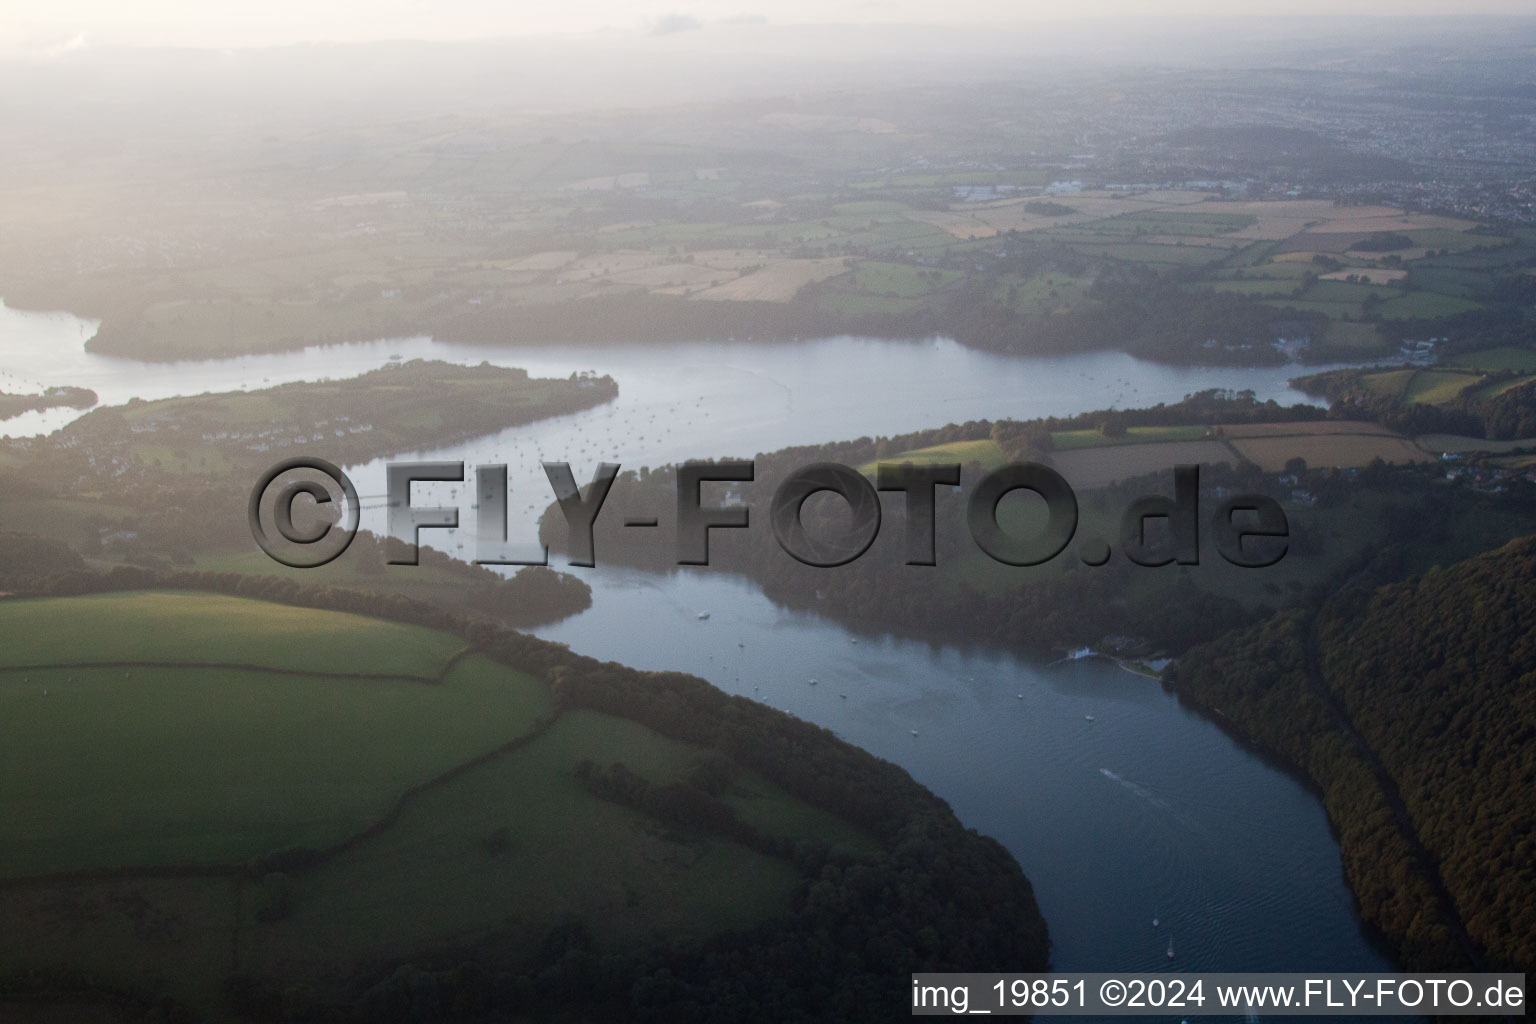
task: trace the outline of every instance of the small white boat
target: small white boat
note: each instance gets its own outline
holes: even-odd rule
[[[818,685],[818,679],[813,677],[808,680],[809,685],[814,686]]]
[[[710,612],[706,611],[702,611],[698,613],[697,618],[700,620],[708,620],[710,617]]]
[[[914,729],[910,731],[912,736],[917,737],[919,734],[918,730]]]
[[[1096,720],[1095,716],[1091,714],[1085,714],[1084,717],[1086,721],[1091,722],[1097,721]]]
[[[1174,945],[1172,936],[1170,934],[1170,938],[1166,953],[1166,957],[1171,960],[1175,957]]]

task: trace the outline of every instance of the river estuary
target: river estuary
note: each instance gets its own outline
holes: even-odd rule
[[[590,610],[537,632],[589,655],[645,668],[685,670],[818,724],[905,768],[949,802],[966,824],[1003,841],[1029,875],[1050,927],[1055,967],[1083,971],[1192,970],[1223,971],[1390,970],[1390,962],[1362,932],[1323,811],[1310,792],[1164,693],[1156,682],[1096,660],[1046,665],[998,651],[854,633],[823,617],[779,608],[746,581],[717,574],[647,574],[604,565],[577,570],[594,588]],[[743,456],[796,444],[908,431],[976,418],[1022,418],[1169,402],[1206,387],[1247,388],[1285,403],[1305,400],[1286,383],[1296,367],[1245,369],[1168,367],[1113,353],[1042,359],[994,356],[942,339],[914,342],[837,338],[804,342],[516,347],[438,344],[425,337],[369,342],[226,360],[157,365],[93,356],[81,348],[95,325],[64,314],[20,313],[0,307],[0,391],[61,384],[94,388],[107,403],[356,375],[398,357],[519,366],[539,377],[591,370],[616,378],[620,397],[608,406],[501,432],[448,450],[398,455],[510,464],[514,538],[531,536],[533,515],[550,500],[537,461],[564,458],[584,480],[598,460],[654,466],[687,458]],[[364,527],[382,530],[383,460],[347,469],[365,496]],[[0,432],[23,435],[53,429],[80,413],[53,409],[0,423]],[[464,549],[471,547],[473,519],[465,516]]]

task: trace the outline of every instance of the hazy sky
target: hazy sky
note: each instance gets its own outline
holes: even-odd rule
[[[950,22],[969,24],[1133,15],[1233,17],[1244,12],[1305,15],[1532,14],[1531,0],[1300,0],[1249,5],[1251,0],[6,0],[0,7],[0,49],[43,53],[85,45],[132,44],[232,47],[300,42],[394,39],[454,40],[556,32],[618,31],[628,33],[674,30],[741,19],[765,19],[773,24]]]

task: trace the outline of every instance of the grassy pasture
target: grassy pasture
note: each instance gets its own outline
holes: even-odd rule
[[[1383,397],[1402,398],[1412,380],[1418,371],[1410,369],[1389,371],[1367,375],[1363,379],[1364,386],[1374,394]]]
[[[1338,280],[1318,280],[1304,293],[1309,301],[1357,304],[1374,295],[1384,298],[1392,294],[1381,286],[1351,283]]]
[[[1162,427],[1130,427],[1124,437],[1110,438],[1095,430],[1058,431],[1051,434],[1057,464],[1065,462],[1076,467],[1077,461],[1065,453],[1155,445],[1160,446],[1158,453],[1183,451],[1182,444],[1192,442],[1197,446],[1189,451],[1211,455],[1215,450],[1202,447],[1208,429],[1200,424]],[[999,445],[990,439],[945,444],[891,455],[859,467],[861,473],[872,475],[878,462],[910,462],[921,465],[940,463],[978,464],[990,471],[1008,461]],[[1132,455],[1124,459],[1118,456],[1091,455],[1086,459],[1095,466],[1103,464],[1151,465],[1138,472],[1151,472],[1161,468],[1170,468],[1175,462],[1153,465],[1139,455]],[[1138,474],[1132,471],[1097,481],[1101,483]],[[1227,461],[1229,454],[1223,448],[1215,461]],[[1095,479],[1102,474],[1095,471]]]
[[[1197,441],[1206,437],[1207,429],[1204,425],[1193,425],[1129,427],[1123,437],[1108,437],[1096,430],[1081,430],[1053,432],[1052,438],[1055,451],[1065,451],[1084,448],[1096,448],[1170,441]]]
[[[0,879],[33,877],[27,886],[0,887],[0,963],[4,970],[65,964],[119,984],[149,983],[197,1009],[200,1019],[226,1019],[220,984],[233,971],[280,977],[338,993],[390,961],[487,942],[517,964],[553,926],[578,921],[601,948],[616,951],[651,938],[687,945],[726,929],[748,929],[785,912],[802,876],[792,863],[595,796],[574,778],[576,762],[619,763],[659,786],[683,779],[708,752],[625,719],[583,710],[557,712],[544,683],[478,655],[460,658],[436,682],[345,678],[359,646],[382,664],[416,655],[416,667],[437,670],[461,642],[426,629],[215,595],[146,593],[0,602],[0,630],[28,644],[17,664],[44,655],[90,662],[151,654],[197,662],[229,644],[247,656],[274,641],[284,673],[220,667],[0,669]],[[879,850],[875,839],[836,816],[801,802],[749,768],[726,761],[720,799],[765,834],[829,844],[859,857]],[[35,881],[36,876],[83,870],[247,864],[260,855],[299,846],[322,848],[364,832],[366,837],[318,864],[289,872],[289,910],[275,919],[260,912],[270,898],[261,878],[246,874]],[[198,633],[200,616],[223,620],[223,632]],[[145,619],[168,623],[144,640]]]
[[[1420,262],[1416,262],[1409,273],[1413,284],[1421,289],[1453,297],[1476,299],[1487,297],[1492,290],[1492,281],[1489,275],[1472,270],[1443,267],[1424,267]]]
[[[792,866],[732,843],[675,832],[640,812],[593,796],[575,780],[576,761],[619,762],[657,784],[672,781],[702,752],[623,719],[581,711],[565,714],[549,731],[519,750],[491,760],[422,795],[377,839],[297,880],[293,914],[285,921],[254,926],[245,936],[247,965],[294,975],[342,975],[354,962],[403,956],[450,935],[458,937],[506,929],[534,938],[559,921],[582,919],[602,945],[612,948],[660,934],[686,943],[726,928],[750,926],[780,911],[799,878]],[[506,835],[504,851],[488,849],[487,836]],[[847,837],[855,846],[869,843],[856,833]]]
[[[1441,404],[1453,401],[1467,388],[1475,384],[1481,379],[1479,375],[1452,371],[1423,370],[1414,374],[1403,394],[1404,401],[1412,403]]]
[[[1222,271],[1220,276],[1227,278],[1240,271],[1244,280],[1261,279],[1283,279],[1299,285],[1303,277],[1317,268],[1309,260],[1294,260],[1281,258],[1271,260],[1250,266],[1238,268],[1232,271]]]
[[[543,684],[479,657],[457,663],[441,684],[352,679],[326,675],[279,675],[229,668],[48,669],[0,673],[0,786],[9,812],[0,828],[0,878],[85,869],[173,864],[241,863],[272,850],[294,846],[324,847],[363,829],[404,790],[522,734],[551,706]],[[324,645],[311,639],[303,650]]]
[[[1203,290],[1241,294],[1255,296],[1290,296],[1300,285],[1300,281],[1283,278],[1246,278],[1239,280],[1230,279],[1199,283],[1191,286]]]
[[[1416,445],[1428,451],[1437,453],[1474,451],[1494,453],[1504,453],[1536,447],[1536,439],[1495,440],[1446,434],[1427,434],[1415,438]]]
[[[1386,319],[1411,319],[1445,317],[1482,308],[1482,304],[1472,300],[1426,291],[1410,291],[1386,300],[1376,310]]]
[[[916,465],[947,464],[956,463],[964,465],[974,462],[989,470],[1002,465],[1007,461],[1000,446],[993,440],[986,439],[933,446],[886,456],[858,467],[859,472],[872,477],[879,462],[897,463],[910,462]]]
[[[1476,351],[1453,357],[1450,364],[1483,372],[1509,371],[1526,372],[1536,371],[1536,351],[1509,347],[1501,347]]]
[[[993,301],[1007,305],[1025,315],[1046,315],[1074,307],[1086,300],[1093,280],[1090,275],[1074,276],[1058,271],[1050,271],[1029,277],[1018,275],[1007,275],[1000,279],[992,295]]]
[[[1499,396],[1509,391],[1527,384],[1536,379],[1532,376],[1523,376],[1474,388],[1470,393],[1470,397],[1480,401],[1485,401]]]
[[[1257,219],[1250,214],[1207,212],[1203,206],[1192,210],[1143,210],[1092,223],[1085,227],[1104,234],[1133,234],[1214,236],[1236,231],[1257,223]]]
[[[857,290],[877,295],[910,298],[922,296],[936,290],[960,275],[952,271],[933,270],[902,264],[877,261],[861,262],[855,269],[852,284]]]
[[[392,674],[433,678],[464,644],[457,638],[421,627],[394,624],[346,613],[303,608],[206,593],[146,592],[0,602],[0,634],[8,639],[0,649],[0,667],[38,664],[136,662],[200,662],[251,665],[313,673]]]
[[[1210,247],[1190,245],[1186,246],[1129,242],[1121,243],[1106,240],[1106,244],[1078,244],[1073,247],[1086,254],[1130,262],[1190,266],[1217,264],[1223,257],[1226,251]]]

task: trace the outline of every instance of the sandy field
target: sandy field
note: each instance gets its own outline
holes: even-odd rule
[[[788,302],[806,284],[835,276],[847,271],[843,258],[832,258],[783,260],[746,275],[694,295],[693,299],[725,301],[765,301]]]
[[[511,263],[506,268],[512,271],[523,271],[542,272],[556,270],[571,262],[577,257],[578,253],[572,250],[548,251],[536,253]]]
[[[1120,480],[1155,472],[1165,472],[1171,487],[1173,466],[1184,464],[1230,464],[1235,461],[1228,446],[1217,441],[1195,441],[1154,442],[1079,449],[1053,453],[1051,457],[1052,464],[1074,488],[1087,489],[1103,486]]]
[[[1309,467],[1363,467],[1378,457],[1387,462],[1406,463],[1433,461],[1433,457],[1406,440],[1395,436],[1356,435],[1321,435],[1286,437],[1262,437],[1234,440],[1231,445],[1245,457],[1267,471],[1281,471],[1289,459],[1299,457],[1305,459]]]
[[[1246,438],[1309,435],[1369,435],[1398,437],[1394,432],[1376,423],[1361,421],[1324,421],[1258,424],[1224,425],[1220,428],[1227,438]]]
[[[652,268],[671,262],[672,258],[662,253],[640,250],[617,250],[612,252],[595,254],[572,261],[562,267],[562,278],[566,281],[585,281]]]
[[[657,291],[682,291],[690,288],[709,287],[717,282],[725,283],[726,279],[735,277],[735,272],[697,264],[675,263],[664,263],[659,265],[614,273],[608,279],[616,283],[634,285]]]

